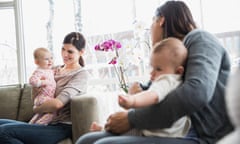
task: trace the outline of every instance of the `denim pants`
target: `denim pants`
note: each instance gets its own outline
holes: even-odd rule
[[[191,139],[175,138],[157,137],[149,137],[139,136],[121,135],[115,135],[111,133],[103,131],[99,132],[91,132],[86,134],[82,136],[77,140],[76,144],[199,144],[199,142]]]
[[[23,122],[13,120],[5,119],[0,119],[0,144],[55,144],[60,141],[66,138],[71,137],[72,133],[72,130],[71,125],[67,124],[62,124],[60,123],[52,125],[47,125],[31,124]]]

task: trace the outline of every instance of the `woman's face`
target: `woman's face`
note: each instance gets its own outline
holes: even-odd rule
[[[62,50],[61,54],[62,52],[62,56],[64,64],[68,65],[72,65],[77,64],[79,63],[79,59],[83,52],[84,51],[79,51],[76,47],[71,44],[63,44]]]
[[[155,44],[163,39],[163,26],[162,26],[164,22],[164,18],[162,17],[153,17],[153,19],[151,27],[151,33],[152,45],[156,45]]]

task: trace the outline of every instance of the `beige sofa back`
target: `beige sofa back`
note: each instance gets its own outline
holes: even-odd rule
[[[32,110],[33,104],[31,100],[31,88],[29,85],[25,84],[22,88],[21,85],[17,85],[5,86],[0,87],[0,118],[15,119],[13,120],[27,121],[31,118],[33,114]]]
[[[26,84],[25,83],[23,90],[22,88],[21,92],[18,111],[17,120],[22,121],[29,121],[32,117],[34,113],[33,112],[33,102],[31,98],[31,93],[32,93],[31,89],[32,90],[30,85]]]
[[[0,87],[0,118],[4,118],[17,120],[24,121],[26,122],[30,120],[33,115],[33,110],[32,112],[33,104],[33,103],[31,99],[31,89],[30,85],[26,84],[22,87],[20,85],[4,86]],[[83,94],[85,95],[80,95],[73,98],[72,97],[71,104],[71,110],[72,128],[73,136],[72,134],[72,139],[69,138],[62,141],[57,144],[72,144],[83,134],[87,133],[92,122],[95,121],[99,121],[98,114],[98,107],[96,98],[95,98],[90,94]]]

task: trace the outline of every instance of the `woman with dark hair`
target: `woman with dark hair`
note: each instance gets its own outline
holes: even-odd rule
[[[86,44],[86,40],[85,39],[81,33],[73,32],[71,33],[70,33],[64,38],[63,43],[64,45],[68,45],[69,44],[75,47],[79,52],[83,53],[85,49]],[[84,67],[85,63],[84,65],[84,61],[82,55],[82,53],[79,58],[79,62],[80,66]],[[64,47],[63,48],[64,50]]]
[[[130,109],[129,111],[117,112],[109,116],[105,128],[106,132],[94,132],[83,135],[78,139],[77,144],[134,144],[148,144],[152,143],[157,144],[213,144],[228,133],[232,131],[233,127],[226,112],[225,97],[225,88],[230,70],[230,64],[228,54],[224,48],[212,34],[197,28],[190,11],[186,4],[181,1],[168,1],[159,7],[156,11],[151,28],[152,44],[154,44],[168,37],[174,37],[182,40],[188,51],[188,57],[185,68],[185,72],[182,85],[168,94],[162,102],[152,106],[141,108]],[[134,136],[118,135],[127,131],[132,128],[141,129],[158,129],[169,128],[172,124],[184,116],[190,116],[192,123],[192,127],[186,136],[182,138],[154,137],[138,136]]]
[[[34,108],[34,112],[39,113],[46,113],[57,112],[56,116],[48,125],[32,124],[27,123],[13,120],[4,119],[0,119],[0,143],[3,144],[54,144],[64,139],[72,136],[72,128],[70,116],[70,99],[75,96],[86,92],[87,88],[88,75],[87,71],[83,68],[84,64],[82,57],[86,45],[85,39],[81,33],[76,32],[72,32],[65,36],[61,53],[64,65],[58,66],[55,67],[55,76],[56,84],[55,99],[48,100],[41,105]]]

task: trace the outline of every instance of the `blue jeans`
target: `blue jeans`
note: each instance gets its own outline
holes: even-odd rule
[[[0,119],[0,144],[55,144],[60,141],[66,138],[71,137],[72,133],[72,130],[71,125],[65,124],[60,124],[60,123],[52,125],[47,125],[30,124],[23,122],[13,120],[5,119]]]
[[[82,136],[77,140],[76,144],[199,144],[199,142],[191,139],[175,138],[157,137],[153,137],[135,136],[119,135],[115,135],[111,133],[102,131],[100,132],[91,132],[86,134]]]

